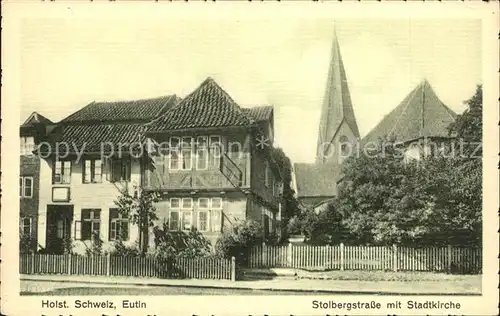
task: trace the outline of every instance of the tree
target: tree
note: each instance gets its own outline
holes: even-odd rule
[[[387,142],[370,154],[348,159],[343,167],[344,179],[339,189],[338,202],[343,224],[351,235],[351,242],[356,243],[390,244],[395,243],[416,245],[425,244],[438,244],[477,245],[481,244],[482,208],[482,170],[481,159],[482,151],[477,149],[482,137],[482,90],[479,85],[473,98],[466,101],[468,108],[450,127],[450,132],[454,137],[449,143],[449,155],[431,155],[419,161],[404,162],[395,143]]]
[[[482,146],[477,147],[482,141],[482,97],[482,85],[478,85],[475,94],[469,99],[463,102],[467,105],[467,109],[462,114],[458,115],[455,121],[449,127],[449,133],[458,139],[463,140],[465,144],[464,149],[469,157],[474,153],[474,156],[482,157]]]
[[[406,170],[400,155],[395,149],[392,143],[386,143],[384,147],[380,147],[367,155],[363,155],[347,159],[343,167],[344,179],[339,188],[338,201],[338,210],[343,218],[342,223],[346,228],[351,236],[351,243],[369,244],[393,241],[399,241],[396,235],[403,232],[397,229],[394,215],[397,211],[392,208],[397,207],[395,201],[401,201],[407,190],[404,185],[412,182],[406,180],[405,171],[409,171],[412,166],[408,166]],[[411,211],[406,220],[411,223]],[[415,209],[420,205],[410,205]],[[413,224],[414,229],[419,230]],[[380,232],[385,233],[381,237]],[[410,201],[405,199],[405,203]]]
[[[280,173],[282,177],[283,185],[282,207],[283,207],[282,219],[282,223],[283,227],[287,227],[288,220],[294,216],[299,214],[299,208],[297,199],[295,197],[295,193],[291,186],[292,182],[292,165],[290,160],[281,148],[274,148],[274,146],[271,150],[271,156],[278,166]]]
[[[128,191],[123,191],[115,202],[118,207],[119,213],[128,218],[132,224],[137,225],[139,234],[138,246],[141,253],[146,254],[148,246],[149,228],[154,226],[154,221],[158,219],[156,213],[155,203],[158,202],[158,195],[154,192],[145,191],[138,187],[134,187],[134,192],[131,196]]]
[[[303,227],[302,228],[307,239],[307,243],[318,244],[337,244],[348,240],[348,232],[343,224],[343,219],[338,207],[338,201],[335,199],[328,204],[327,208],[319,212],[307,211],[301,216],[303,218],[302,223]]]

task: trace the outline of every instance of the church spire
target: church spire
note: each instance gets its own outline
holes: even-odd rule
[[[316,160],[317,163],[324,163],[328,161],[335,161],[339,163],[336,159],[331,159],[339,156],[338,151],[342,142],[348,141],[353,145],[359,138],[359,130],[355,118],[345,71],[341,55],[335,25],[334,27],[332,48],[327,80],[321,113],[317,147]]]

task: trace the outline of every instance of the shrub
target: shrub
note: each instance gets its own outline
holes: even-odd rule
[[[63,253],[66,254],[73,254],[73,247],[74,249],[73,241],[71,237],[67,237],[63,239]]]
[[[20,250],[19,248],[20,253],[29,253],[33,252],[36,246],[35,240],[36,239],[28,235],[21,235],[20,238],[19,244]]]
[[[295,216],[289,219],[287,226],[287,231],[288,235],[300,235],[304,233],[304,223],[303,219],[299,218],[299,216]]]
[[[92,243],[90,248],[86,248],[86,252],[85,250],[87,256],[98,256],[103,254],[103,241],[100,237],[98,232],[93,232],[92,235]]]
[[[175,262],[178,257],[187,257],[191,258],[202,257],[210,255],[211,244],[198,230],[192,230],[188,232],[180,231],[172,231],[168,229],[168,223],[164,223],[162,227],[154,227],[155,245],[154,255],[160,262],[159,268],[164,274],[165,270],[170,276],[175,275],[179,272],[175,270]]]
[[[140,251],[137,242],[133,245],[130,246],[125,244],[122,240],[118,240],[116,241],[115,241],[113,246],[114,246],[113,250],[111,250],[111,254],[117,256],[128,256],[135,257],[140,255]]]
[[[192,230],[188,232],[182,231],[172,231],[168,229],[168,224],[164,223],[162,228],[156,227],[154,228],[155,242],[155,246],[157,250],[167,251],[171,255],[175,256],[196,257],[205,256],[209,254],[211,245],[208,239],[206,239],[198,230]]]
[[[244,220],[242,221],[238,221],[229,229],[223,232],[223,233],[216,242],[215,249],[217,255],[224,258],[229,258],[234,256],[239,262],[244,262],[246,259],[248,249],[254,245],[262,242],[262,227],[258,222],[251,220]]]

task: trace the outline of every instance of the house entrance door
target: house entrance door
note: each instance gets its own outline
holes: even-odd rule
[[[50,253],[56,254],[60,254],[64,253],[64,240],[71,238],[71,226],[73,219],[73,205],[47,205],[47,218],[46,241],[46,250]]]

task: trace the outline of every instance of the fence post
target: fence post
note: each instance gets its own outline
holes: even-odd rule
[[[70,252],[67,256],[68,256],[68,261],[67,274],[70,275],[71,275],[71,264],[72,256]]]
[[[94,273],[94,257],[93,253],[90,257],[90,275],[93,275]]]
[[[451,273],[452,259],[452,247],[450,243],[447,248],[447,272],[450,273]]]
[[[32,262],[31,267],[31,273],[34,274],[35,274],[35,254],[33,253],[31,253]]]
[[[235,257],[233,257],[235,256],[231,257],[231,281],[235,281],[236,279],[236,266]]]
[[[396,244],[393,244],[393,268],[394,272],[397,272],[398,270],[398,260],[397,251],[398,249]]]
[[[293,248],[291,241],[288,245],[287,260],[287,265],[290,269],[293,266],[292,261],[292,246]]]
[[[41,254],[38,256],[39,260],[38,269],[38,273],[41,273],[42,271],[42,257],[46,256],[45,254]]]
[[[342,243],[340,243],[340,270],[343,271],[344,271],[344,244]]]
[[[263,267],[267,267],[267,247],[264,241],[262,244],[262,265]]]
[[[110,276],[110,266],[111,256],[109,252],[106,257],[107,258],[106,263],[106,276]]]

